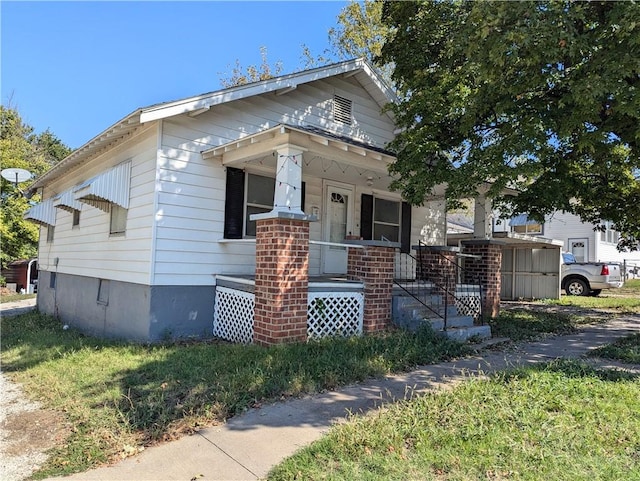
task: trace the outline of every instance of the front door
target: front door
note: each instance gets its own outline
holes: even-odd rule
[[[333,184],[326,184],[325,191],[325,197],[323,237],[325,241],[336,243],[343,243],[345,239],[352,231],[354,192],[353,186]],[[323,246],[322,251],[322,256],[323,272],[327,274],[346,274],[347,270],[347,248],[338,246]]]
[[[570,239],[569,242],[570,245],[569,250],[574,256],[577,262],[587,262],[588,260],[587,243],[587,239],[577,239],[579,240]]]

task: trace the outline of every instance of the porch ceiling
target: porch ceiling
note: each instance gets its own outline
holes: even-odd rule
[[[276,169],[276,157],[274,153],[281,147],[287,145],[303,150],[303,174],[355,184],[365,184],[374,188],[387,189],[392,179],[388,172],[388,165],[396,159],[390,152],[358,142],[351,141],[323,131],[285,125],[278,126],[202,152],[203,159],[218,159],[223,165],[236,167],[249,166],[271,170]]]

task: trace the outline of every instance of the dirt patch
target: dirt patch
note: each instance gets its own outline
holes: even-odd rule
[[[10,381],[6,374],[0,372],[0,478],[4,481],[19,481],[28,477],[47,460],[46,451],[63,442],[68,435],[70,430],[64,418],[61,414],[54,411],[42,409],[40,405],[27,399],[18,385]]]
[[[16,294],[15,290],[11,290],[6,287],[0,287],[0,296],[5,296],[14,295]]]

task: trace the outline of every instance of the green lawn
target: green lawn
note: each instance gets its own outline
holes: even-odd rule
[[[599,357],[621,361],[621,362],[640,365],[640,333],[636,333],[622,338],[612,344],[590,351],[590,356]]]
[[[139,345],[106,341],[84,336],[73,330],[63,330],[61,324],[50,317],[31,313],[2,319],[2,370],[22,385],[28,395],[41,401],[45,406],[62,412],[74,428],[69,438],[56,450],[36,478],[82,471],[94,466],[135,453],[142,446],[173,438],[201,426],[217,424],[257,403],[320,391],[363,380],[462,355],[470,351],[462,345],[444,339],[427,330],[414,334],[399,332],[360,338],[338,339],[268,348],[209,342],[156,345]]]
[[[574,296],[569,296],[563,295],[560,299],[542,301],[546,304],[551,305],[571,306],[595,309],[604,309],[614,311],[620,313],[633,313],[640,314],[640,279],[633,279],[626,282],[622,288],[603,290],[599,296],[592,297]]]
[[[160,345],[142,345],[96,339],[62,327],[61,322],[35,312],[1,319],[3,371],[22,385],[27,395],[62,413],[73,429],[68,438],[52,452],[48,461],[34,477],[38,478],[77,472],[136,453],[143,446],[177,437],[203,426],[212,426],[258,403],[325,390],[443,360],[464,356],[472,350],[464,346],[444,339],[427,330],[414,334],[399,331],[377,336],[329,340],[267,348],[212,342],[169,343]],[[612,403],[619,403],[606,386],[617,386],[638,400],[637,380],[616,379],[578,367],[561,365],[543,371],[496,378],[489,383],[472,383],[473,388],[435,396],[445,402],[436,421],[446,427],[449,419],[457,418],[470,443],[483,433],[484,426],[500,426],[503,421],[475,416],[475,405],[490,413],[509,403],[507,393],[523,388],[522,406],[537,396],[560,408],[578,403],[553,393],[575,392],[574,380],[604,387],[595,394]],[[426,447],[424,439],[391,436],[387,445],[377,446],[364,430],[368,420],[355,420],[355,427],[344,426],[341,434],[328,436],[344,445],[344,460],[329,463],[323,472],[324,454],[312,454],[321,467],[305,470],[311,479],[335,472],[334,480],[352,476],[376,479],[422,477],[423,469],[443,479],[475,479],[477,475],[455,470],[466,458],[455,444],[456,437],[449,436],[452,446],[442,448],[453,453],[431,465],[420,459],[438,446]],[[530,310],[505,312],[491,324],[495,335],[521,340],[571,332],[582,323],[594,321],[590,316]],[[537,438],[509,436],[520,427],[516,418],[501,431],[514,446],[487,452],[478,465],[487,469],[483,478],[507,478],[495,457],[509,459],[519,444],[536,446]],[[386,430],[402,432],[414,425],[424,427],[422,407],[389,420]],[[586,466],[601,465],[600,451],[612,452],[611,470],[614,475],[627,458],[618,453],[618,446],[612,451],[594,445],[593,460],[582,460]],[[537,464],[539,458],[552,456],[543,447],[524,454],[523,471]],[[640,445],[629,446],[623,432],[616,431],[624,451],[639,462]],[[398,457],[403,462],[415,458],[418,464],[394,474],[399,467],[378,466]],[[283,467],[275,479],[292,477],[296,472]],[[578,413],[574,415],[575,426],[595,414]],[[509,417],[524,407],[512,407],[509,412],[495,414]],[[548,437],[563,430],[550,424]],[[537,423],[550,423],[538,410]],[[353,447],[342,436],[355,436]],[[487,438],[486,450],[494,444],[493,438]],[[602,419],[617,421],[608,414]],[[470,465],[471,473],[480,468]],[[551,474],[549,479],[564,479]],[[617,479],[603,475],[600,479]],[[503,436],[497,430],[492,436]]]
[[[16,293],[14,294],[2,295],[0,298],[0,303],[5,303],[22,300],[35,298],[37,294],[20,294]]]
[[[640,377],[617,372],[597,371],[577,362],[561,361],[544,365],[495,375],[488,380],[471,379],[450,391],[433,392],[415,399],[394,404],[371,415],[354,419],[333,429],[324,437],[285,461],[270,473],[269,480],[543,480],[639,480],[640,473]]]

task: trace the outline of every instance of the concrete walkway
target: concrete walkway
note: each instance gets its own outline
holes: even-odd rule
[[[33,298],[20,300],[3,303],[0,303],[0,316],[9,316],[21,314],[29,311],[34,309],[36,305],[36,297]]]
[[[572,335],[560,336],[502,351],[487,350],[473,357],[435,365],[424,366],[405,375],[390,376],[320,395],[263,406],[233,418],[223,425],[204,429],[198,433],[160,446],[149,448],[138,455],[114,465],[59,479],[70,481],[83,480],[179,480],[186,481],[196,478],[206,480],[253,480],[265,478],[270,469],[300,448],[320,438],[333,424],[344,420],[348,413],[366,412],[391,401],[405,398],[407,393],[424,391],[450,385],[470,376],[486,374],[507,368],[544,362],[560,358],[580,358],[588,351],[634,332],[640,332],[640,316],[629,316],[611,321],[604,325],[589,326]],[[640,366],[625,366],[630,369],[640,374]],[[610,365],[601,360],[600,365]]]

